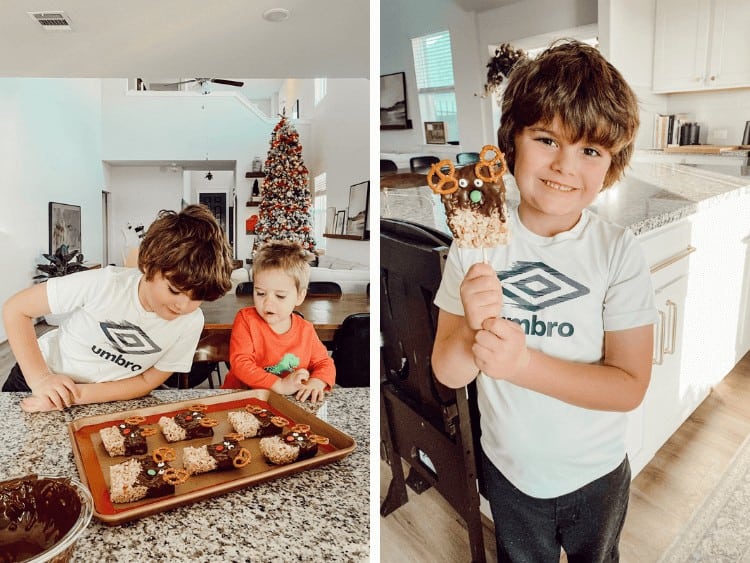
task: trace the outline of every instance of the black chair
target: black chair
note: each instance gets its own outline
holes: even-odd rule
[[[242,282],[237,285],[235,293],[239,296],[242,295],[253,295],[253,282],[249,282]]]
[[[221,383],[219,364],[216,362],[193,362],[190,372],[184,373],[176,372],[171,375],[164,383],[167,387],[179,389],[187,389],[194,388],[201,384],[208,379],[210,388],[214,389],[214,374],[216,372],[218,381],[217,386]]]
[[[439,285],[451,238],[448,234],[407,221],[380,219],[380,321],[382,338],[381,357],[381,450],[391,469],[392,478],[380,512],[385,517],[408,501],[406,484],[419,494],[433,485],[466,522],[473,561],[485,561],[484,544],[477,486],[478,477],[479,427],[475,385],[456,390],[444,386],[434,378],[431,367],[431,356],[438,315],[433,299]],[[401,458],[410,466],[408,478],[404,476]]]
[[[394,161],[386,159],[380,159],[380,172],[395,172],[398,170],[398,166]]]
[[[410,158],[410,168],[412,173],[418,173],[420,174],[429,172],[431,166],[439,161],[438,157],[432,156],[419,156]]]
[[[480,158],[480,154],[477,152],[464,152],[456,154],[456,160],[457,164],[469,164],[479,162]]]
[[[307,291],[307,297],[317,297],[340,298],[342,295],[342,288],[337,282],[327,282],[315,281],[309,283]]]
[[[341,326],[335,333],[332,348],[332,358],[336,367],[336,383],[344,387],[369,387],[370,383],[369,375],[370,357],[369,351],[370,321],[370,313],[356,313],[345,318]]]

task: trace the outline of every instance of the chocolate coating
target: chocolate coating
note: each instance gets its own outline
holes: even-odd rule
[[[48,549],[68,533],[80,516],[82,509],[81,500],[67,478],[39,478],[32,476],[6,481],[0,483],[0,562],[4,563],[28,559]]]
[[[186,411],[176,414],[174,417],[175,423],[184,429],[186,433],[186,439],[190,439],[212,437],[214,433],[212,428],[201,426],[200,421],[205,415],[203,413],[196,411]]]
[[[469,209],[474,212],[490,217],[494,210],[499,214],[503,223],[507,220],[503,213],[503,203],[505,199],[506,188],[502,179],[493,183],[484,181],[476,176],[475,165],[468,165],[456,169],[454,177],[459,186],[457,190],[450,194],[442,194],[441,198],[448,218],[458,209]],[[481,195],[481,199],[476,202],[472,201],[472,191],[478,191]],[[463,178],[466,182],[466,187],[461,186]]]

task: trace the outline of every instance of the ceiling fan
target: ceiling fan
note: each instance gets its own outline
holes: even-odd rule
[[[169,84],[166,86],[177,86],[185,84],[193,83],[197,83],[201,87],[208,83],[220,84],[238,87],[242,87],[244,84],[244,82],[232,80],[216,78],[195,78],[191,79]]]

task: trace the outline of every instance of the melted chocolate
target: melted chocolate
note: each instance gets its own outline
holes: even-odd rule
[[[138,425],[122,422],[117,426],[120,433],[124,438],[124,447],[125,451],[124,455],[128,456],[139,455],[147,454],[147,446],[145,437],[141,433],[141,427]]]
[[[141,467],[141,471],[136,478],[135,483],[136,486],[143,486],[147,488],[147,492],[144,498],[154,498],[174,494],[176,486],[163,482],[163,472],[171,466],[164,462],[158,463],[150,456],[138,458]]]
[[[271,422],[271,418],[276,415],[264,408],[261,412],[255,413],[251,413],[258,421],[261,424],[255,437],[263,437],[281,434],[282,430],[282,427],[276,426]]]
[[[318,449],[318,444],[310,440],[309,434],[295,431],[291,431],[282,434],[281,439],[285,444],[299,448],[299,454],[297,460],[298,461],[314,457]]]
[[[233,461],[241,448],[237,441],[225,437],[221,443],[206,445],[208,454],[214,458],[217,462],[217,470],[226,470],[234,468]]]
[[[68,479],[62,478],[44,478],[38,479],[35,475],[0,483],[0,562],[3,563],[28,559],[50,548],[72,528],[81,514],[82,507],[80,498]]]

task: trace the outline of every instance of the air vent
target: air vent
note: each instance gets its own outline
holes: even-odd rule
[[[29,12],[30,17],[36,21],[38,21],[42,27],[46,30],[64,31],[71,30],[70,21],[66,14],[63,12]]]

